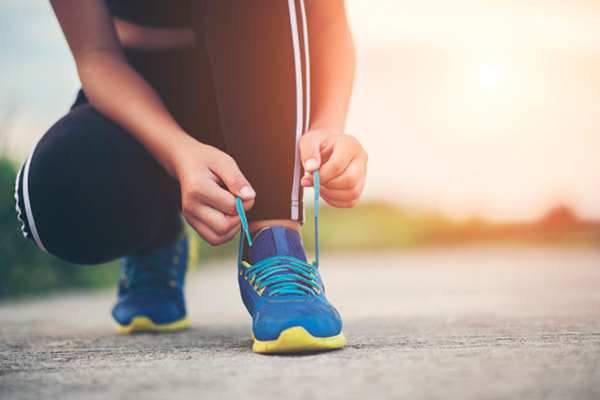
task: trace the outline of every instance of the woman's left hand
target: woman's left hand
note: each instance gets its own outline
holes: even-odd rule
[[[330,205],[341,208],[350,208],[357,204],[364,187],[366,179],[366,165],[369,157],[358,140],[352,136],[340,133],[333,129],[313,129],[306,132],[301,138],[299,145],[302,163],[307,174],[302,178],[301,183],[302,187],[313,187],[313,181],[312,172],[318,169],[320,177],[320,189],[321,197]]]

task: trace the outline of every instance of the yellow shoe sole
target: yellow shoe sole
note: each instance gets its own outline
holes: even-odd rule
[[[153,323],[149,318],[140,316],[141,317],[134,317],[129,325],[118,325],[117,332],[125,334],[135,332],[172,332],[187,329],[191,327],[190,319],[187,316],[180,320],[167,324],[161,324],[161,325]]]
[[[254,340],[253,351],[257,353],[296,353],[315,352],[331,350],[344,347],[347,343],[346,339],[342,333],[338,335],[324,338],[314,337],[302,327],[295,327],[284,330],[276,340],[268,341],[263,341],[257,340],[252,333],[252,339]]]

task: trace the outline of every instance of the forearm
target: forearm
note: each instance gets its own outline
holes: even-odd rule
[[[311,120],[309,129],[334,129],[340,132],[344,130],[353,84],[355,65],[355,53],[353,40],[344,15],[341,21],[333,23],[315,24],[309,27],[310,66],[311,74]]]
[[[194,139],[184,132],[170,114],[160,98],[147,82],[118,55],[104,51],[94,51],[77,61],[78,69],[83,88],[90,102],[97,110],[122,127],[138,140],[172,176],[176,177],[177,171],[175,152],[178,148],[185,148],[187,142]]]
[[[105,0],[50,0],[74,58],[83,88],[92,105],[100,112],[125,129],[142,144],[172,176],[178,175],[175,160],[182,157],[174,157],[175,151],[181,153],[193,139],[179,127],[153,89],[126,61],[108,8]]]

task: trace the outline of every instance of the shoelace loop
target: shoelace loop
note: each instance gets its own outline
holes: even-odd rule
[[[317,295],[321,293],[317,278],[319,261],[318,213],[318,206],[320,182],[318,171],[313,171],[314,183],[314,221],[315,243],[315,261],[311,264],[295,258],[284,256],[277,256],[269,257],[253,265],[242,261],[241,256],[243,248],[244,236],[240,242],[239,266],[245,268],[244,277],[249,280],[260,295],[268,288],[268,296],[289,295]],[[252,247],[252,242],[245,213],[243,209],[241,200],[238,196],[236,203],[237,210],[240,216],[243,230],[248,243]]]

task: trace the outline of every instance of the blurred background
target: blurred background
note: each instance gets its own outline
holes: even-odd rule
[[[357,49],[357,74],[347,131],[360,138],[370,155],[368,181],[362,202],[352,211],[322,207],[322,248],[327,251],[355,251],[387,249],[413,250],[444,246],[600,246],[600,2],[593,0],[347,0],[347,7]],[[78,268],[44,254],[22,238],[14,209],[13,189],[16,171],[38,139],[70,107],[79,85],[74,63],[48,2],[33,0],[0,0],[0,298],[46,293],[61,288],[117,286],[117,264]],[[201,245],[201,260],[233,255],[237,246],[233,243],[217,248]],[[306,238],[310,241],[312,225],[309,220]]]

